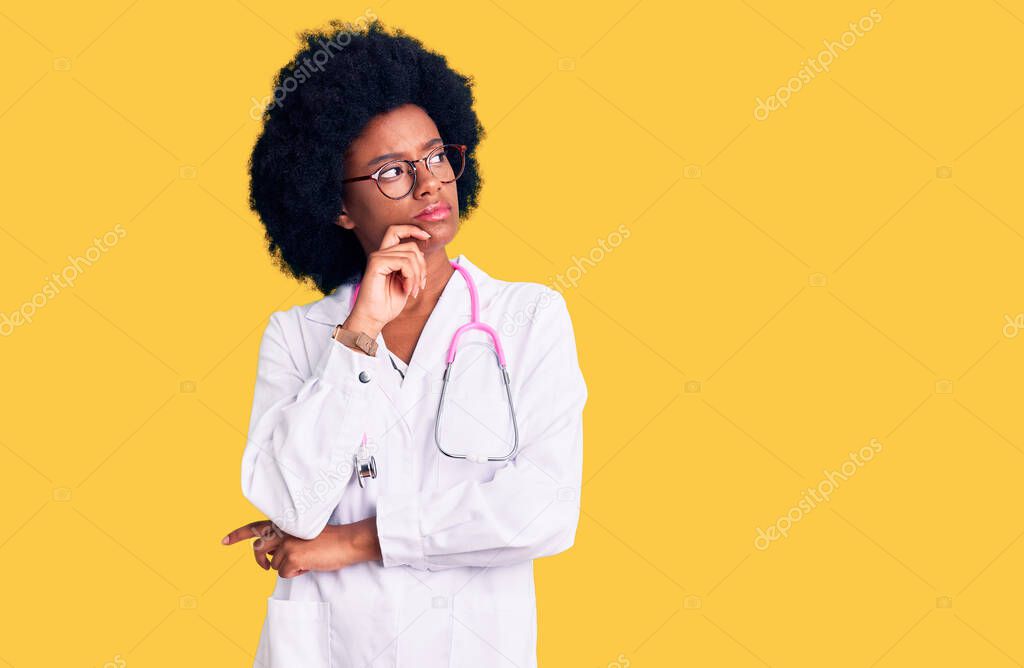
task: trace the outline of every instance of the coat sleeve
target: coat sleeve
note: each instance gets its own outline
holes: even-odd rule
[[[281,320],[288,312],[274,312],[264,332],[259,349],[258,369],[247,441],[242,460],[241,479],[243,495],[286,533],[309,540],[320,534],[340,500],[352,472],[352,456],[362,437],[370,397],[376,382],[377,358],[366,355],[331,339],[310,373],[306,373],[295,363],[293,352],[302,351],[301,347],[291,348],[285,338]]]
[[[582,465],[582,413],[588,395],[579,365],[573,329],[563,296],[546,287],[547,306],[540,307],[527,335],[530,346],[543,349],[529,368],[510,368],[510,374],[523,373],[516,409],[520,424],[520,447],[515,457],[502,466],[489,481],[463,481],[449,489],[379,495],[377,503],[377,531],[385,567],[405,565],[425,571],[468,566],[482,567],[506,565],[557,554],[573,545],[578,523]]]

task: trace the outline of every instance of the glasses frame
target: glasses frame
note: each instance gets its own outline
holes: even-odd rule
[[[367,175],[342,179],[341,184],[367,180],[373,180],[381,194],[390,199],[395,200],[403,199],[415,190],[418,180],[418,174],[417,163],[423,162],[429,172],[436,177],[427,160],[436,154],[450,148],[456,148],[461,154],[461,169],[451,180],[440,180],[444,184],[451,183],[458,179],[464,171],[466,163],[467,144],[441,144],[434,148],[425,156],[417,160],[390,160],[372,173]],[[413,176],[412,184],[406,193],[398,197],[393,197],[385,193],[379,181],[381,173],[387,169],[401,162],[410,166]]]

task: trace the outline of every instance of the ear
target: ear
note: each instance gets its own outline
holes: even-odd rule
[[[334,223],[344,228],[351,230],[355,228],[355,224],[347,213],[343,208],[338,218]]]

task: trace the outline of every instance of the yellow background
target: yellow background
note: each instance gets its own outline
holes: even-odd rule
[[[120,225],[126,235],[0,343],[4,406],[0,438],[0,562],[4,571],[0,666],[249,666],[274,577],[255,566],[248,546],[219,546],[223,533],[259,516],[241,496],[239,474],[262,330],[271,312],[320,297],[272,268],[259,222],[247,209],[246,159],[260,127],[248,113],[297,46],[297,31],[371,12],[419,37],[477,80],[478,111],[489,135],[478,151],[485,181],[481,204],[453,245],[498,278],[552,283],[623,225],[630,235],[565,288],[590,396],[585,415],[585,482],[577,543],[568,553],[536,562],[542,666],[795,666],[1022,665],[1024,423],[1021,419],[1024,309],[1024,90],[1024,1],[828,3],[614,1],[597,3],[511,2],[158,2],[125,0],[62,6],[5,1],[0,12],[0,183],[3,191],[1,312],[10,315],[105,233]],[[755,549],[754,538],[874,437],[883,450],[766,550]],[[770,95],[873,7],[882,19],[763,122],[753,116],[757,98]]]

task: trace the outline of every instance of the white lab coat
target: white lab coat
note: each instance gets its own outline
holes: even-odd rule
[[[255,665],[262,668],[536,667],[536,607],[532,560],[564,551],[574,543],[578,521],[582,466],[582,413],[588,392],[579,367],[573,329],[563,296],[538,283],[504,281],[491,277],[461,254],[456,260],[470,271],[479,289],[481,320],[499,331],[507,361],[520,438],[516,459],[482,464],[445,457],[434,444],[434,426],[446,350],[456,328],[470,319],[469,291],[461,275],[453,272],[420,336],[404,380],[392,366],[382,334],[373,358],[330,339],[333,327],[347,318],[352,285],[343,285],[319,301],[272,313],[261,341],[249,435],[242,462],[242,490],[247,499],[285,531],[300,538],[315,538],[327,524],[345,524],[376,515],[383,562],[365,562],[332,572],[309,572],[291,579],[277,578],[261,633]],[[365,431],[372,444],[379,475],[360,488],[352,472],[352,457]],[[462,402],[472,401],[475,380],[456,379],[448,387]],[[473,330],[460,339],[459,356],[474,342],[490,342],[485,334]],[[492,354],[482,358],[499,374]]]

